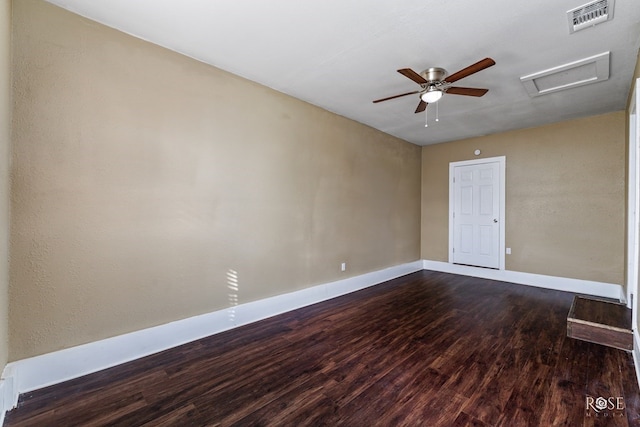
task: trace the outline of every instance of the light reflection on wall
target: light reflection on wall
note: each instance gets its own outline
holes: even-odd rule
[[[238,273],[234,269],[229,269],[226,274],[227,278],[228,298],[229,304],[228,315],[230,323],[235,324],[236,316],[236,311],[235,307],[238,305],[238,290],[239,292]]]

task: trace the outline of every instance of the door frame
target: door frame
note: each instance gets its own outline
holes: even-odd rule
[[[453,216],[455,199],[454,184],[455,168],[461,166],[476,165],[486,163],[493,163],[497,162],[499,165],[499,223],[499,247],[498,251],[499,257],[499,270],[505,270],[505,227],[506,211],[505,207],[506,193],[506,182],[505,177],[506,173],[506,156],[476,159],[449,163],[449,238],[448,261],[452,265],[454,258],[453,254],[454,240],[454,225]]]
[[[629,133],[628,150],[629,160],[628,178],[627,247],[627,260],[626,295],[622,296],[626,298],[627,307],[632,308],[632,329],[636,330],[638,311],[638,286],[640,262],[640,78],[635,80],[635,85],[631,93],[629,120]]]

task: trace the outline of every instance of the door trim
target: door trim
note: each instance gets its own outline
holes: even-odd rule
[[[627,254],[626,295],[624,295],[628,307],[632,309],[632,329],[636,330],[638,312],[638,272],[640,264],[640,78],[635,80],[631,95],[629,117],[629,135],[628,146],[629,152],[628,181],[627,242]]]
[[[453,162],[449,162],[449,213],[448,217],[449,227],[449,236],[448,263],[453,264],[454,257],[453,255],[454,239],[453,214],[455,200],[453,180],[454,182],[454,167],[476,165],[486,163],[499,163],[499,213],[500,217],[499,222],[499,270],[505,270],[505,224],[506,216],[505,211],[506,189],[505,174],[506,176],[506,156],[495,157]]]

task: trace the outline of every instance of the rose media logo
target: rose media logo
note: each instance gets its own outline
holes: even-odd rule
[[[625,406],[624,397],[598,397],[586,396],[586,417],[623,417],[625,414]]]

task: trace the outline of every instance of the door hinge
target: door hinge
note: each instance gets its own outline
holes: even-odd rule
[[[455,253],[455,248],[452,248],[452,253]]]

